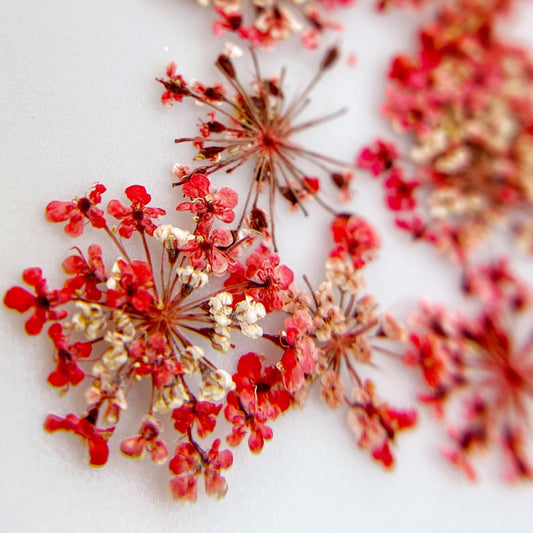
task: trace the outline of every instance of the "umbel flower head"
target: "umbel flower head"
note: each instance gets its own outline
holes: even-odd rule
[[[354,4],[356,0],[211,0],[195,0],[202,6],[211,7],[216,11],[218,18],[213,26],[214,35],[221,36],[228,32],[232,32],[247,40],[254,46],[265,48],[273,48],[278,42],[286,40],[294,34],[299,34],[302,42],[307,48],[316,48],[321,34],[328,30],[342,30],[342,24],[330,19],[329,12],[342,7],[347,7]]]
[[[176,139],[177,143],[190,142],[199,150],[196,159],[203,165],[193,169],[179,165],[174,169],[180,185],[189,183],[184,190],[185,195],[195,200],[195,205],[183,203],[181,208],[202,209],[217,209],[207,197],[211,193],[204,187],[205,177],[219,171],[230,174],[249,161],[254,165],[249,175],[249,188],[236,232],[246,224],[250,229],[267,235],[271,233],[274,241],[274,202],[278,192],[293,207],[298,207],[307,214],[304,201],[311,197],[328,209],[319,196],[320,179],[299,169],[298,161],[309,161],[322,175],[326,174],[340,190],[344,200],[349,197],[348,188],[353,174],[342,162],[307,149],[294,143],[292,137],[298,132],[315,126],[338,115],[343,110],[328,116],[298,123],[297,118],[308,102],[308,94],[337,60],[338,48],[332,47],[324,54],[317,73],[292,103],[287,106],[283,89],[283,74],[278,78],[266,78],[261,75],[255,52],[251,50],[256,76],[251,91],[246,90],[237,75],[232,59],[227,55],[220,55],[215,64],[230,85],[229,89],[222,85],[206,86],[198,82],[187,83],[177,72],[174,62],[167,66],[167,76],[158,80],[165,88],[162,98],[162,104],[168,106],[189,98],[214,110],[208,113],[206,121],[202,121],[199,136]],[[268,189],[268,216],[258,205],[260,197]]]
[[[504,477],[507,481],[528,480],[533,478],[530,423],[533,394],[533,330],[531,326],[532,293],[530,288],[512,274],[506,261],[502,260],[490,264],[469,269],[464,280],[464,289],[467,295],[478,299],[478,311],[472,317],[450,312],[434,304],[422,304],[419,312],[413,319],[413,327],[410,336],[411,348],[405,353],[405,362],[421,371],[425,386],[418,398],[431,407],[437,419],[446,422],[451,443],[443,449],[444,456],[471,480],[476,479],[477,475],[473,461],[476,456],[486,455],[487,451],[499,449],[505,464]],[[461,416],[451,419],[452,413],[457,413],[457,407]]]
[[[497,21],[513,3],[506,0],[455,0],[446,4],[433,20],[420,30],[419,49],[414,55],[400,55],[394,58],[389,75],[390,80],[384,112],[396,128],[409,133],[414,145],[408,158],[414,166],[414,171],[401,164],[395,147],[381,141],[363,149],[358,159],[359,166],[384,177],[387,204],[397,215],[397,225],[419,239],[427,241],[464,263],[473,249],[490,234],[493,227],[507,225],[522,248],[533,251],[533,174],[531,160],[533,141],[533,103],[531,95],[533,84],[533,63],[524,49],[505,42],[497,35]]]
[[[55,201],[48,204],[45,215],[50,222],[64,223],[67,236],[78,237],[90,226],[111,240],[118,254],[108,263],[99,244],[91,244],[86,254],[77,246],[61,265],[67,277],[61,289],[49,288],[40,268],[28,268],[21,277],[33,292],[19,286],[7,290],[3,304],[21,313],[31,312],[25,326],[28,335],[38,335],[49,322],[47,333],[54,346],[53,367],[47,381],[63,393],[83,385],[87,409],[85,414],[49,415],[43,425],[48,432],[66,431],[77,435],[87,443],[91,466],[102,466],[108,460],[108,442],[140,381],[148,381],[151,391],[136,434],[121,441],[122,454],[137,459],[147,453],[156,464],[168,462],[172,478],[170,485],[172,496],[192,502],[197,498],[197,480],[203,478],[207,494],[220,498],[228,489],[220,471],[232,465],[232,452],[220,449],[220,438],[205,447],[201,442],[214,430],[228,392],[235,391],[226,403],[226,415],[236,425],[240,406],[255,410],[258,418],[253,423],[249,417],[241,421],[238,436],[232,429],[230,443],[236,446],[249,425],[254,436],[249,448],[256,452],[262,448],[262,439],[272,438],[272,430],[263,425],[291,406],[291,395],[284,389],[279,371],[260,362],[248,364],[249,356],[243,356],[234,379],[224,368],[236,337],[261,338],[264,332],[259,322],[271,310],[281,308],[293,276],[289,268],[279,264],[279,256],[261,246],[252,254],[247,271],[237,258],[244,241],[236,242],[224,222],[233,220],[237,196],[231,189],[214,190],[206,177],[188,183],[189,189],[196,185],[195,196],[210,190],[209,200],[198,199],[186,208],[195,214],[196,227],[193,232],[168,224],[158,224],[165,211],[150,205],[151,197],[142,185],[132,185],[124,191],[129,202],[112,199],[107,205],[107,215],[100,206],[105,189],[100,183],[91,188],[87,195],[69,202]],[[169,414],[179,437],[173,456],[164,435],[163,418]],[[257,384],[261,383],[261,393],[256,395]]]
[[[362,218],[355,216],[339,216],[331,226],[336,244],[326,264],[326,280],[315,290],[310,289],[310,295],[299,291],[294,285],[291,289],[292,299],[285,304],[284,309],[289,315],[279,339],[279,344],[283,354],[278,364],[284,384],[299,402],[303,403],[313,382],[320,381],[320,395],[330,408],[342,406],[347,409],[347,420],[360,448],[369,451],[373,459],[386,468],[392,467],[394,462],[392,451],[398,432],[414,426],[417,418],[415,410],[395,408],[378,396],[374,382],[364,372],[375,363],[374,354],[381,352],[388,353],[390,347],[406,341],[406,331],[388,314],[378,315],[373,297],[364,293],[364,283],[361,270],[377,249],[379,242],[373,228]]]

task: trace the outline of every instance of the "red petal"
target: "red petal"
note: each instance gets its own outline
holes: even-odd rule
[[[8,290],[4,298],[4,303],[8,308],[16,310],[21,313],[26,311],[35,305],[36,297],[24,289],[20,287],[14,287]]]

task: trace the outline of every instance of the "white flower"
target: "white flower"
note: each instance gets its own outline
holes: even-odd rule
[[[161,390],[153,406],[154,412],[162,414],[165,414],[176,408],[181,407],[184,403],[190,399],[190,397],[182,383],[178,383],[170,387],[166,387]]]
[[[194,235],[190,233],[190,232],[168,224],[164,224],[157,227],[154,231],[154,237],[168,250],[174,250],[183,248],[189,241],[194,240]]]
[[[185,267],[176,267],[176,273],[180,282],[193,288],[199,288],[203,286],[208,282],[209,278],[207,273],[200,270],[194,269],[190,264]]]
[[[235,314],[240,326],[242,333],[248,337],[254,339],[261,337],[263,334],[262,328],[255,323],[266,315],[266,310],[263,304],[255,301],[248,295],[246,295],[245,300],[243,300],[236,305]]]
[[[231,294],[227,292],[222,292],[209,299],[209,310],[212,317],[217,324],[217,325],[225,327],[230,325],[232,321],[230,316],[232,313],[231,305],[233,298]]]
[[[128,351],[126,345],[131,339],[131,337],[115,331],[106,333],[104,340],[111,345],[102,356],[103,363],[111,370],[116,370],[122,366],[128,359]]]
[[[235,384],[232,379],[231,375],[222,369],[215,371],[208,370],[202,377],[200,388],[199,401],[219,401],[223,399],[229,391],[235,389]]]
[[[72,323],[76,331],[83,332],[88,340],[93,340],[99,337],[106,325],[107,321],[101,306],[95,303],[76,302],[76,306],[82,311],[73,315]]]

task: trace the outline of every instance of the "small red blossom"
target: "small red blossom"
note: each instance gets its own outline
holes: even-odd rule
[[[117,308],[129,303],[139,311],[146,311],[154,302],[154,295],[152,291],[153,285],[153,278],[151,270],[148,264],[143,261],[133,261],[128,263],[120,258],[115,265],[116,272],[112,272],[106,295],[106,305]]]
[[[4,299],[4,304],[9,308],[17,311],[23,313],[33,308],[33,312],[29,319],[25,322],[25,329],[28,334],[32,335],[36,335],[40,333],[44,324],[49,320],[60,320],[66,317],[68,311],[54,308],[61,305],[69,301],[70,297],[66,291],[50,290],[47,288],[46,281],[42,276],[42,272],[40,268],[30,268],[25,270],[22,275],[23,281],[34,288],[35,295],[20,287],[13,287],[6,292]]]
[[[224,187],[218,191],[213,189],[207,176],[200,174],[194,174],[188,182],[183,185],[182,190],[184,195],[190,197],[192,202],[183,202],[178,205],[176,209],[180,211],[186,210],[200,217],[202,231],[209,231],[215,217],[226,223],[232,223],[236,215],[233,210],[237,205],[238,201],[238,197],[237,193],[228,187]]]
[[[143,420],[138,436],[129,437],[123,440],[120,446],[122,453],[133,458],[140,459],[145,450],[150,454],[152,460],[157,463],[162,463],[166,461],[169,455],[166,445],[164,440],[159,436],[163,428],[163,423],[150,415],[146,415]]]
[[[225,251],[233,242],[233,237],[231,231],[226,227],[218,227],[208,234],[196,233],[196,238],[190,241],[182,248],[182,252],[188,257],[192,265],[198,269],[206,269],[208,266],[214,275],[220,276],[224,275],[233,261]]]
[[[51,325],[48,330],[48,334],[57,350],[56,357],[57,369],[48,376],[48,380],[51,385],[55,387],[63,387],[70,384],[74,386],[80,383],[83,379],[85,375],[83,371],[78,365],[76,361],[79,359],[87,358],[90,354],[92,350],[92,345],[88,342],[76,342],[73,344],[69,344],[68,339],[63,333],[61,324],[56,323]]]
[[[379,139],[376,139],[374,146],[366,147],[362,149],[357,158],[356,164],[359,168],[370,171],[375,177],[392,168],[394,163],[398,157],[398,152],[395,146],[391,143],[387,143]]]
[[[118,231],[119,235],[125,238],[130,238],[134,231],[145,232],[149,235],[152,235],[157,226],[151,220],[166,214],[165,210],[159,208],[145,207],[151,200],[151,196],[146,191],[145,187],[138,185],[132,185],[125,190],[125,194],[132,203],[130,207],[126,207],[119,200],[111,200],[107,207],[108,213],[121,221],[118,227]]]
[[[404,210],[413,210],[416,206],[416,201],[414,194],[420,182],[415,181],[407,181],[403,179],[403,174],[400,168],[394,168],[391,172],[388,178],[385,180],[384,185],[386,189],[386,200],[390,209],[395,211]]]
[[[355,215],[346,215],[342,214],[337,216],[331,226],[331,229],[336,245],[330,253],[330,257],[337,257],[344,260],[347,256],[351,259],[355,268],[360,268],[373,258],[374,254],[381,244],[375,231],[370,224],[360,217]]]
[[[69,221],[64,229],[66,233],[72,237],[77,237],[83,233],[85,223],[88,221],[94,228],[103,228],[107,225],[104,216],[104,211],[96,207],[101,201],[101,196],[106,190],[105,186],[97,183],[90,191],[87,196],[67,202],[57,201],[53,201],[48,204],[45,211],[46,219],[54,223]]]
[[[291,397],[288,391],[282,385],[282,379],[281,372],[275,366],[263,367],[261,357],[255,353],[251,352],[242,356],[239,360],[237,371],[233,376],[233,380],[236,386],[236,392],[240,393],[245,390],[254,395],[258,405],[263,406],[267,409],[268,418],[273,419],[280,413],[286,411],[289,407],[291,403]]]
[[[227,493],[227,483],[220,473],[221,470],[229,468],[233,462],[233,456],[229,450],[219,451],[221,440],[216,438],[210,450],[206,453],[190,442],[181,443],[176,449],[175,454],[169,464],[169,468],[174,477],[170,480],[169,487],[174,498],[194,503],[197,499],[197,480],[203,473],[205,486],[205,490],[208,495],[220,499]]]
[[[397,432],[415,426],[417,417],[414,410],[401,411],[391,408],[385,403],[381,403],[376,397],[373,383],[367,379],[361,388],[357,390],[354,401],[348,405],[351,406],[348,418],[349,424],[357,437],[359,447],[364,449],[369,448],[375,460],[382,463],[384,467],[389,468],[393,466],[394,460],[390,447],[393,442]]]
[[[271,427],[264,425],[268,418],[265,407],[258,402],[254,395],[244,388],[239,394],[233,391],[229,392],[227,396],[227,405],[224,410],[225,417],[232,425],[232,432],[225,440],[232,446],[238,446],[246,434],[248,429],[250,432],[250,436],[248,440],[248,445],[251,452],[258,453],[262,450],[265,440],[269,440],[274,436]]]
[[[195,423],[198,434],[201,438],[205,438],[208,433],[212,432],[216,424],[216,417],[222,408],[222,404],[216,405],[212,403],[199,401],[201,402],[193,402],[185,404],[181,407],[174,409],[172,416],[174,422],[174,426],[176,430],[182,433],[186,433],[192,429]]]
[[[161,97],[161,103],[166,107],[170,107],[175,102],[181,102],[184,96],[189,94],[186,83],[180,74],[176,74],[177,65],[173,62],[169,62],[166,67],[166,79],[156,78],[156,80],[164,85],[165,90]]]
[[[98,288],[99,284],[106,281],[105,268],[102,259],[102,250],[100,246],[93,244],[88,249],[88,256],[87,260],[78,248],[79,255],[70,256],[65,259],[62,265],[64,273],[75,276],[65,281],[64,288],[73,296],[82,294],[89,300],[98,301],[103,292]]]
[[[49,432],[62,431],[72,432],[86,440],[89,448],[90,466],[103,466],[107,461],[109,451],[107,441],[111,436],[115,427],[105,428],[96,428],[97,410],[91,410],[86,417],[81,418],[73,414],[69,414],[64,418],[54,415],[49,415],[46,419],[44,425],[44,429]]]
[[[225,283],[225,285],[232,293],[231,286],[248,282],[248,286],[245,290],[245,293],[252,297],[255,301],[262,302],[267,312],[282,310],[284,297],[295,276],[287,265],[280,265],[280,260],[279,255],[270,251],[265,245],[260,245],[248,258],[246,262],[246,268],[238,267]],[[241,295],[241,300],[245,297]]]
[[[129,347],[129,353],[131,357],[137,360],[135,367],[135,372],[136,376],[151,376],[155,388],[160,389],[171,384],[175,377],[183,373],[182,365],[175,358],[168,358],[171,351],[166,338],[162,333],[156,332],[150,336],[145,340],[137,339],[132,342]]]

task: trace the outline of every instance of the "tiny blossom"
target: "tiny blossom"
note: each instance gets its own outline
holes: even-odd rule
[[[297,123],[309,93],[336,61],[339,53],[335,46],[326,51],[317,73],[290,105],[286,106],[282,84],[283,78],[265,78],[260,73],[256,56],[252,49],[255,71],[255,77],[252,90],[248,92],[238,79],[231,57],[219,55],[216,65],[234,90],[234,96],[227,95],[217,86],[207,88],[191,82],[185,91],[182,81],[177,88],[179,99],[186,97],[213,109],[201,123],[199,136],[175,139],[176,143],[191,142],[198,151],[195,159],[202,165],[192,170],[181,165],[176,166],[172,172],[179,178],[175,185],[183,185],[183,193],[192,200],[180,203],[178,210],[190,210],[200,218],[199,226],[205,239],[213,219],[217,217],[226,222],[232,222],[236,198],[226,187],[216,190],[212,188],[209,179],[212,174],[220,170],[230,174],[249,161],[255,164],[243,213],[235,233],[239,234],[245,222],[249,222],[249,229],[271,236],[276,250],[274,227],[274,197],[279,194],[288,201],[291,207],[299,207],[306,214],[305,199],[313,198],[327,209],[331,210],[319,196],[320,179],[299,169],[298,161],[307,161],[331,178],[332,183],[339,188],[343,199],[349,199],[349,186],[353,175],[345,163],[297,145],[292,138],[296,133],[315,126],[345,112],[341,110],[328,116]],[[261,212],[258,205],[261,195],[268,186],[269,190],[269,219],[257,225],[257,214]],[[172,77],[157,79],[164,85],[167,93],[172,84]]]
[[[135,458],[141,458],[145,450],[149,452],[153,461],[159,463],[165,462],[169,454],[165,443],[163,439],[159,437],[163,427],[162,423],[158,420],[148,414],[143,420],[138,436],[128,438],[122,441],[120,448],[125,455]]]
[[[330,257],[337,257],[341,259],[351,258],[353,265],[356,269],[361,268],[369,260],[373,258],[375,251],[380,247],[380,241],[374,229],[363,218],[353,215],[338,215],[332,224],[331,229],[336,245],[330,253]]]
[[[109,451],[107,445],[107,441],[112,435],[114,428],[97,428],[94,420],[98,414],[97,410],[93,409],[86,417],[80,418],[73,414],[68,414],[64,419],[55,415],[49,415],[44,424],[44,429],[49,432],[62,431],[72,432],[86,440],[89,448],[90,462],[90,466],[101,466],[105,464],[107,460]]]
[[[8,290],[4,298],[4,303],[8,308],[16,310],[20,313],[24,313],[33,308],[33,313],[25,324],[25,329],[28,334],[32,335],[36,335],[40,333],[47,320],[62,320],[68,313],[63,309],[53,309],[64,304],[70,300],[70,296],[67,291],[49,290],[40,268],[30,268],[25,270],[22,275],[23,281],[34,288],[35,295],[20,287],[14,287]]]
[[[224,496],[227,491],[227,485],[225,479],[220,475],[220,470],[227,469],[232,465],[233,459],[231,452],[227,450],[219,451],[221,439],[216,439],[208,453],[203,452],[193,441],[180,444],[176,449],[174,457],[170,460],[169,469],[174,476],[169,483],[170,490],[174,498],[190,502],[195,502],[197,498],[197,478],[203,473],[206,493],[218,499]]]
[[[129,187],[125,190],[125,194],[132,203],[130,207],[126,207],[119,200],[111,200],[108,205],[108,213],[121,221],[118,227],[118,231],[121,236],[125,238],[130,238],[134,231],[145,232],[152,236],[157,226],[151,220],[165,214],[165,210],[158,208],[150,208],[145,206],[150,202],[151,197],[143,186],[138,185],[134,185]]]
[[[104,216],[104,212],[95,206],[101,202],[101,196],[107,189],[102,185],[97,183],[90,191],[88,195],[79,199],[75,199],[70,202],[54,201],[49,203],[46,208],[45,213],[47,220],[58,223],[68,221],[65,227],[65,231],[69,236],[76,237],[83,233],[85,223],[89,222],[93,227],[102,228],[106,226],[106,222]]]

